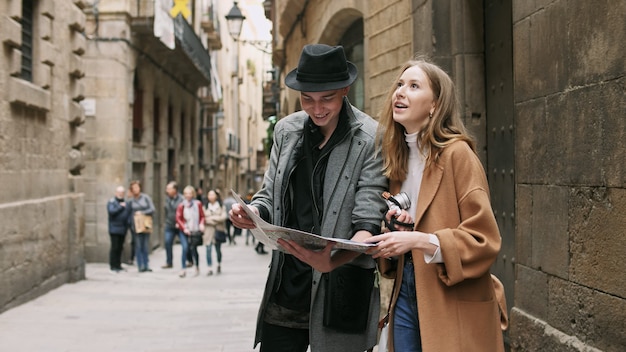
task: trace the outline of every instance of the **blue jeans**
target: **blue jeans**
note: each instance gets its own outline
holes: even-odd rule
[[[139,270],[148,269],[148,263],[149,261],[148,256],[149,240],[150,234],[144,233],[138,233],[136,236],[136,254],[137,266]]]
[[[210,268],[212,265],[212,243],[209,243],[206,247],[206,254],[207,264]],[[217,256],[217,261],[219,266],[222,260],[222,254],[221,247],[222,243],[218,242],[215,242],[215,248]]]
[[[416,293],[415,288],[415,282],[414,267],[412,262],[405,262],[403,273],[402,281],[394,313],[393,337],[394,341],[394,350],[406,352],[420,352],[422,351]]]
[[[182,268],[185,269],[186,267],[187,258],[187,254],[189,249],[188,240],[188,236],[187,236],[181,231],[177,231],[179,236],[179,240],[182,248],[181,257]]]
[[[164,242],[165,240],[164,246],[165,244],[166,258],[166,264],[171,266],[173,262],[173,246],[174,238],[178,235],[179,231],[178,229],[174,228],[167,228],[166,226],[165,231],[165,235]]]

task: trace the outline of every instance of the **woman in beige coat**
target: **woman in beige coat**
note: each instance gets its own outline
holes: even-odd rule
[[[207,194],[208,202],[205,211],[205,227],[203,241],[206,246],[206,256],[208,268],[207,275],[209,276],[213,275],[212,262],[212,248],[214,243],[217,256],[217,274],[221,273],[222,252],[220,247],[226,238],[225,227],[225,222],[227,215],[226,209],[222,203],[219,193],[215,190],[210,190]]]
[[[390,178],[391,193],[406,192],[412,204],[407,210],[387,212],[387,220],[391,231],[366,240],[378,244],[371,252],[374,258],[399,258],[391,305],[390,328],[388,347],[391,351],[459,352],[464,351],[504,351],[498,303],[489,270],[500,249],[501,239],[491,206],[486,176],[474,149],[475,145],[463,126],[453,84],[448,75],[434,64],[420,59],[409,61],[401,70],[388,96],[380,121],[378,137],[382,147],[385,175]],[[398,220],[401,225],[392,225]]]

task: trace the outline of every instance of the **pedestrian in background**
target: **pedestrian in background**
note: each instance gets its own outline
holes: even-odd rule
[[[443,70],[425,59],[416,59],[408,62],[402,67],[388,94],[379,119],[378,140],[381,144],[384,163],[384,173],[390,180],[390,193],[405,192],[410,200],[410,208],[398,214],[393,209],[386,214],[386,221],[392,223],[399,221],[404,224],[393,225],[390,232],[368,238],[366,242],[379,243],[372,252],[374,258],[399,257],[390,311],[388,347],[390,351],[504,351],[500,322],[500,314],[490,270],[500,250],[501,238],[491,205],[487,180],[481,163],[475,151],[475,144],[462,123],[461,113],[453,82]]]
[[[203,207],[206,207],[207,202],[208,204],[207,196],[205,195],[203,190],[202,187],[197,187],[196,190],[196,199],[202,203]]]
[[[121,256],[126,235],[128,230],[129,218],[130,213],[125,201],[124,196],[125,190],[123,186],[117,186],[114,197],[109,200],[107,204],[108,220],[108,226],[111,243],[109,258],[110,270],[116,272],[124,271],[121,265]]]
[[[236,203],[236,200],[234,199],[232,190],[227,191],[227,197],[223,200],[223,204],[225,207],[227,214],[229,213],[232,207],[232,205]],[[232,223],[229,217],[227,217],[225,223],[225,229],[229,243],[233,242],[231,237],[235,235],[231,232],[231,226],[235,232],[239,229],[233,226],[232,227]]]
[[[138,272],[152,272],[149,266],[149,258],[150,234],[153,229],[147,227],[143,229],[138,229],[134,220],[137,215],[143,216],[151,219],[155,211],[155,208],[151,197],[146,194],[141,192],[141,185],[140,181],[132,181],[129,188],[131,196],[129,199],[131,215],[130,218],[131,230],[135,238],[135,254],[137,262]]]
[[[207,274],[208,276],[213,275],[212,262],[212,247],[215,246],[217,265],[217,274],[221,273],[222,252],[221,247],[222,243],[226,240],[227,236],[225,232],[225,223],[227,216],[225,207],[222,203],[220,195],[217,191],[212,189],[207,193],[208,203],[205,212],[205,220],[204,243],[206,246],[206,256],[208,268]]]
[[[375,234],[379,234],[386,204],[381,195],[388,185],[387,180],[382,174],[382,161],[375,149],[376,121],[350,104],[346,96],[357,75],[357,67],[346,60],[343,47],[314,44],[303,47],[298,67],[286,75],[285,84],[300,93],[302,110],[287,116],[276,123],[270,161],[262,187],[254,196],[248,208],[265,220],[273,224],[326,236],[361,241]],[[305,352],[310,345],[310,351],[366,351],[376,344],[380,303],[378,288],[375,284],[375,263],[371,256],[343,250],[334,250],[331,242],[321,251],[308,250],[291,241],[278,240],[279,245],[289,253],[273,250],[268,279],[258,318],[255,345],[261,342],[261,352]],[[234,204],[229,217],[235,226],[246,229],[253,228],[254,224],[239,205]]]
[[[202,235],[204,231],[205,214],[201,202],[196,199],[196,195],[194,187],[189,185],[184,188],[183,193],[184,200],[178,205],[176,215],[176,220],[180,230],[185,235],[181,237],[181,242],[186,241],[189,247],[188,251],[192,253],[192,265],[195,265],[194,277],[199,274],[199,257],[197,247],[201,245]],[[186,276],[186,269],[184,263],[183,268],[179,276],[182,278]],[[185,246],[183,244],[183,252]],[[185,259],[183,256],[183,262]]]
[[[174,239],[181,234],[176,221],[176,211],[179,204],[184,200],[178,189],[178,185],[175,181],[171,181],[166,186],[165,192],[167,197],[166,198],[164,208],[165,212],[164,235],[164,242],[166,254],[166,263],[161,267],[164,269],[173,268],[173,247]],[[183,269],[185,268],[186,246],[184,246],[182,254],[183,260]]]

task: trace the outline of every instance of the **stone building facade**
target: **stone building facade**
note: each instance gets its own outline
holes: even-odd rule
[[[260,55],[258,50],[246,50],[246,40],[263,40],[268,28],[259,28],[249,19],[239,62],[243,98],[236,100],[242,112],[236,116],[230,107],[224,107],[222,89],[232,91],[234,86],[220,83],[230,77],[231,56],[218,54],[223,47],[221,39],[228,35],[224,16],[230,5],[216,0],[193,0],[173,3],[169,0],[116,0],[91,2],[76,0],[8,0],[0,3],[0,39],[4,48],[0,63],[0,224],[0,313],[64,283],[84,279],[84,261],[107,262],[110,245],[106,204],[119,184],[128,187],[131,180],[141,180],[144,192],[152,197],[157,211],[151,244],[154,248],[162,243],[164,191],[167,181],[177,181],[181,187],[188,185],[226,190],[237,185],[241,193],[257,185],[264,166],[263,140],[266,126],[261,112],[266,69],[271,67],[267,45]],[[263,11],[260,2],[246,1],[251,15],[255,6]],[[242,139],[241,145],[234,143],[233,135]],[[127,243],[125,252],[128,259],[130,247]]]
[[[73,282],[84,278],[84,186],[82,174],[84,166],[85,118],[79,103],[84,97],[84,66],[83,55],[86,49],[86,40],[81,34],[85,24],[84,1],[7,0],[0,2],[0,39],[3,49],[0,58],[0,166],[0,306],[0,312],[20,304],[68,282]]]
[[[150,237],[152,248],[163,243],[164,190],[168,181],[177,181],[180,193],[186,185],[202,186],[207,178],[210,165],[216,162],[212,157],[210,128],[219,104],[211,93],[211,59],[208,51],[209,37],[214,31],[210,1],[188,2],[187,13],[181,12],[172,17],[169,12],[173,7],[171,1],[133,0],[116,0],[96,3],[85,9],[87,20],[85,34],[88,40],[84,58],[86,70],[85,80],[86,135],[84,180],[85,186],[85,254],[88,261],[107,262],[109,249],[108,220],[106,205],[117,185],[128,187],[130,180],[141,180],[143,192],[151,196],[156,208],[153,233]],[[165,27],[160,38],[155,35],[160,24]],[[130,248],[127,244],[125,252],[129,253]],[[214,40],[212,45],[220,47]]]
[[[359,69],[362,80],[353,87],[351,101],[374,117],[378,114],[382,100],[398,68],[416,53],[428,55],[448,72],[455,81],[463,110],[464,121],[477,140],[478,152],[488,176],[493,206],[503,238],[503,247],[492,271],[504,281],[512,325],[504,336],[511,351],[622,351],[626,346],[626,275],[623,271],[626,255],[626,202],[626,148],[623,143],[626,131],[625,57],[621,44],[626,38],[626,2],[570,0],[524,1],[386,0],[382,1],[266,0],[266,15],[273,20],[273,61],[279,74],[280,94],[279,118],[299,109],[298,94],[283,85],[284,75],[296,66],[302,46],[308,43],[342,44]]]
[[[263,114],[263,85],[271,79],[272,62],[270,53],[271,47],[270,24],[263,14],[262,0],[243,0],[236,3],[244,18],[239,38],[233,38],[228,31],[228,24],[225,17],[234,6],[233,1],[216,1],[214,8],[219,26],[219,33],[223,47],[215,53],[215,61],[218,69],[216,73],[222,88],[221,107],[216,134],[218,146],[218,168],[214,169],[213,186],[226,191],[232,189],[244,196],[249,190],[255,191],[260,188],[267,158],[264,152],[263,141],[266,137],[267,121],[268,116]]]

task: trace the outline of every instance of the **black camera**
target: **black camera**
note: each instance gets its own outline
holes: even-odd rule
[[[401,192],[393,196],[388,192],[384,192],[383,197],[385,198],[390,210],[396,210],[396,215],[400,215],[401,210],[406,210],[410,208],[411,202],[406,192]]]
[[[395,226],[396,224],[402,226],[409,227],[413,227],[414,224],[410,224],[401,222],[396,220],[398,215],[400,215],[402,210],[406,210],[410,208],[411,204],[410,198],[406,192],[401,192],[395,195],[392,195],[388,192],[384,192],[383,197],[386,201],[390,210],[395,210],[395,216],[392,217],[390,222],[388,224],[385,220],[386,225],[389,229],[393,231],[397,230]]]

